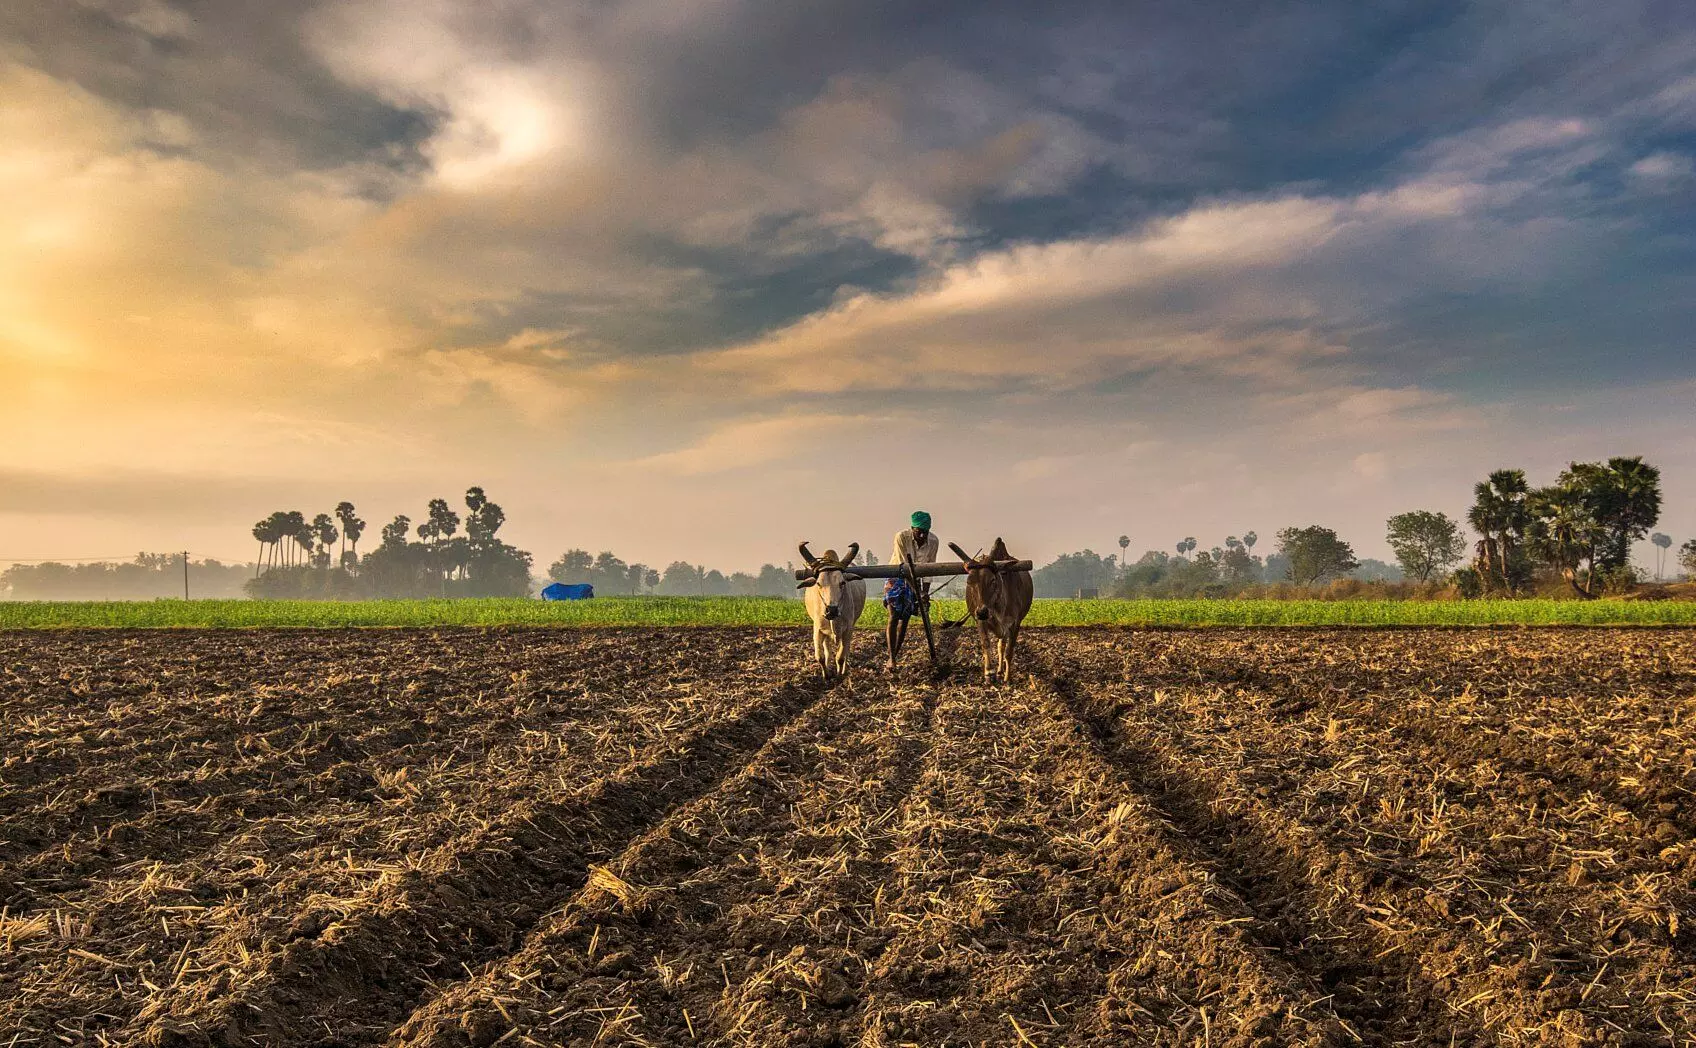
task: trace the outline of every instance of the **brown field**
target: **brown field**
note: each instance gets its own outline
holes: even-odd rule
[[[909,670],[896,684],[864,659],[852,687],[818,686],[799,630],[0,632],[0,1045],[855,1045],[1696,1045],[1696,631],[1036,630],[1014,688]]]

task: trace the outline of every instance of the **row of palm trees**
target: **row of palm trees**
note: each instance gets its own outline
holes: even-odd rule
[[[276,511],[254,525],[251,532],[261,547],[255,575],[271,569],[307,566],[326,568],[331,565],[330,549],[340,543],[338,562],[345,570],[356,571],[358,563],[357,546],[367,523],[358,517],[352,502],[344,501],[336,505],[334,519],[330,514],[320,513],[308,521],[301,511]]]

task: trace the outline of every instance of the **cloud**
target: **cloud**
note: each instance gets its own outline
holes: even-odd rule
[[[0,10],[0,192],[17,215],[0,230],[0,466],[112,477],[134,464],[192,476],[252,470],[343,485],[453,471],[590,496],[573,526],[662,527],[682,504],[717,507],[716,543],[749,541],[734,519],[753,503],[784,507],[816,459],[996,461],[1015,478],[1010,494],[944,480],[938,503],[961,519],[1007,518],[1054,540],[1123,529],[1134,514],[1284,513],[1281,491],[1320,477],[1353,481],[1376,454],[1399,486],[1490,450],[1545,446],[1490,439],[1509,423],[1554,441],[1565,429],[1519,406],[1585,391],[1686,378],[1696,255],[1687,209],[1696,32],[1654,4],[1386,12],[1339,4],[1148,9],[1064,3],[1041,19],[1003,0],[891,8],[832,0],[798,5],[345,0],[189,7],[160,0],[90,0]],[[853,516],[866,501],[924,499],[924,483],[885,478],[872,489],[815,496],[805,512]],[[1625,408],[1605,419],[1581,396],[1588,442],[1649,426]]]
[[[683,476],[699,476],[783,464],[808,465],[826,480],[846,464],[847,437],[885,421],[869,416],[807,415],[744,420],[718,428],[688,447],[648,456],[628,464],[633,468]]]

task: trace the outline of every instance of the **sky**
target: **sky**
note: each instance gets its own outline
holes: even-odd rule
[[[795,541],[883,548],[913,508],[929,509],[943,538],[1044,559],[1071,549],[1168,548],[1305,524],[1332,526],[1364,556],[1386,557],[1384,519],[1411,508],[1464,514],[1476,479],[1510,465],[1546,484],[1567,462],[1641,453],[1664,471],[1664,530],[1681,542],[1696,530],[1696,10],[1681,2],[1071,3],[676,0],[216,0],[0,0],[0,515],[0,559],[96,557],[181,549],[231,560],[254,556],[249,527],[276,508],[322,512],[348,499],[373,526],[479,484],[508,512],[504,536],[546,563],[571,546],[740,569],[792,559]]]

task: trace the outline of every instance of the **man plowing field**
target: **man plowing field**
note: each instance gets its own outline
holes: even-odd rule
[[[902,578],[892,578],[885,582],[883,601],[888,613],[886,632],[889,671],[893,672],[912,616],[919,613],[922,601],[928,613],[929,579],[919,580],[917,592],[909,580]],[[915,510],[910,516],[910,525],[894,535],[891,562],[896,565],[936,563],[939,539],[931,530],[931,515],[924,510]]]

